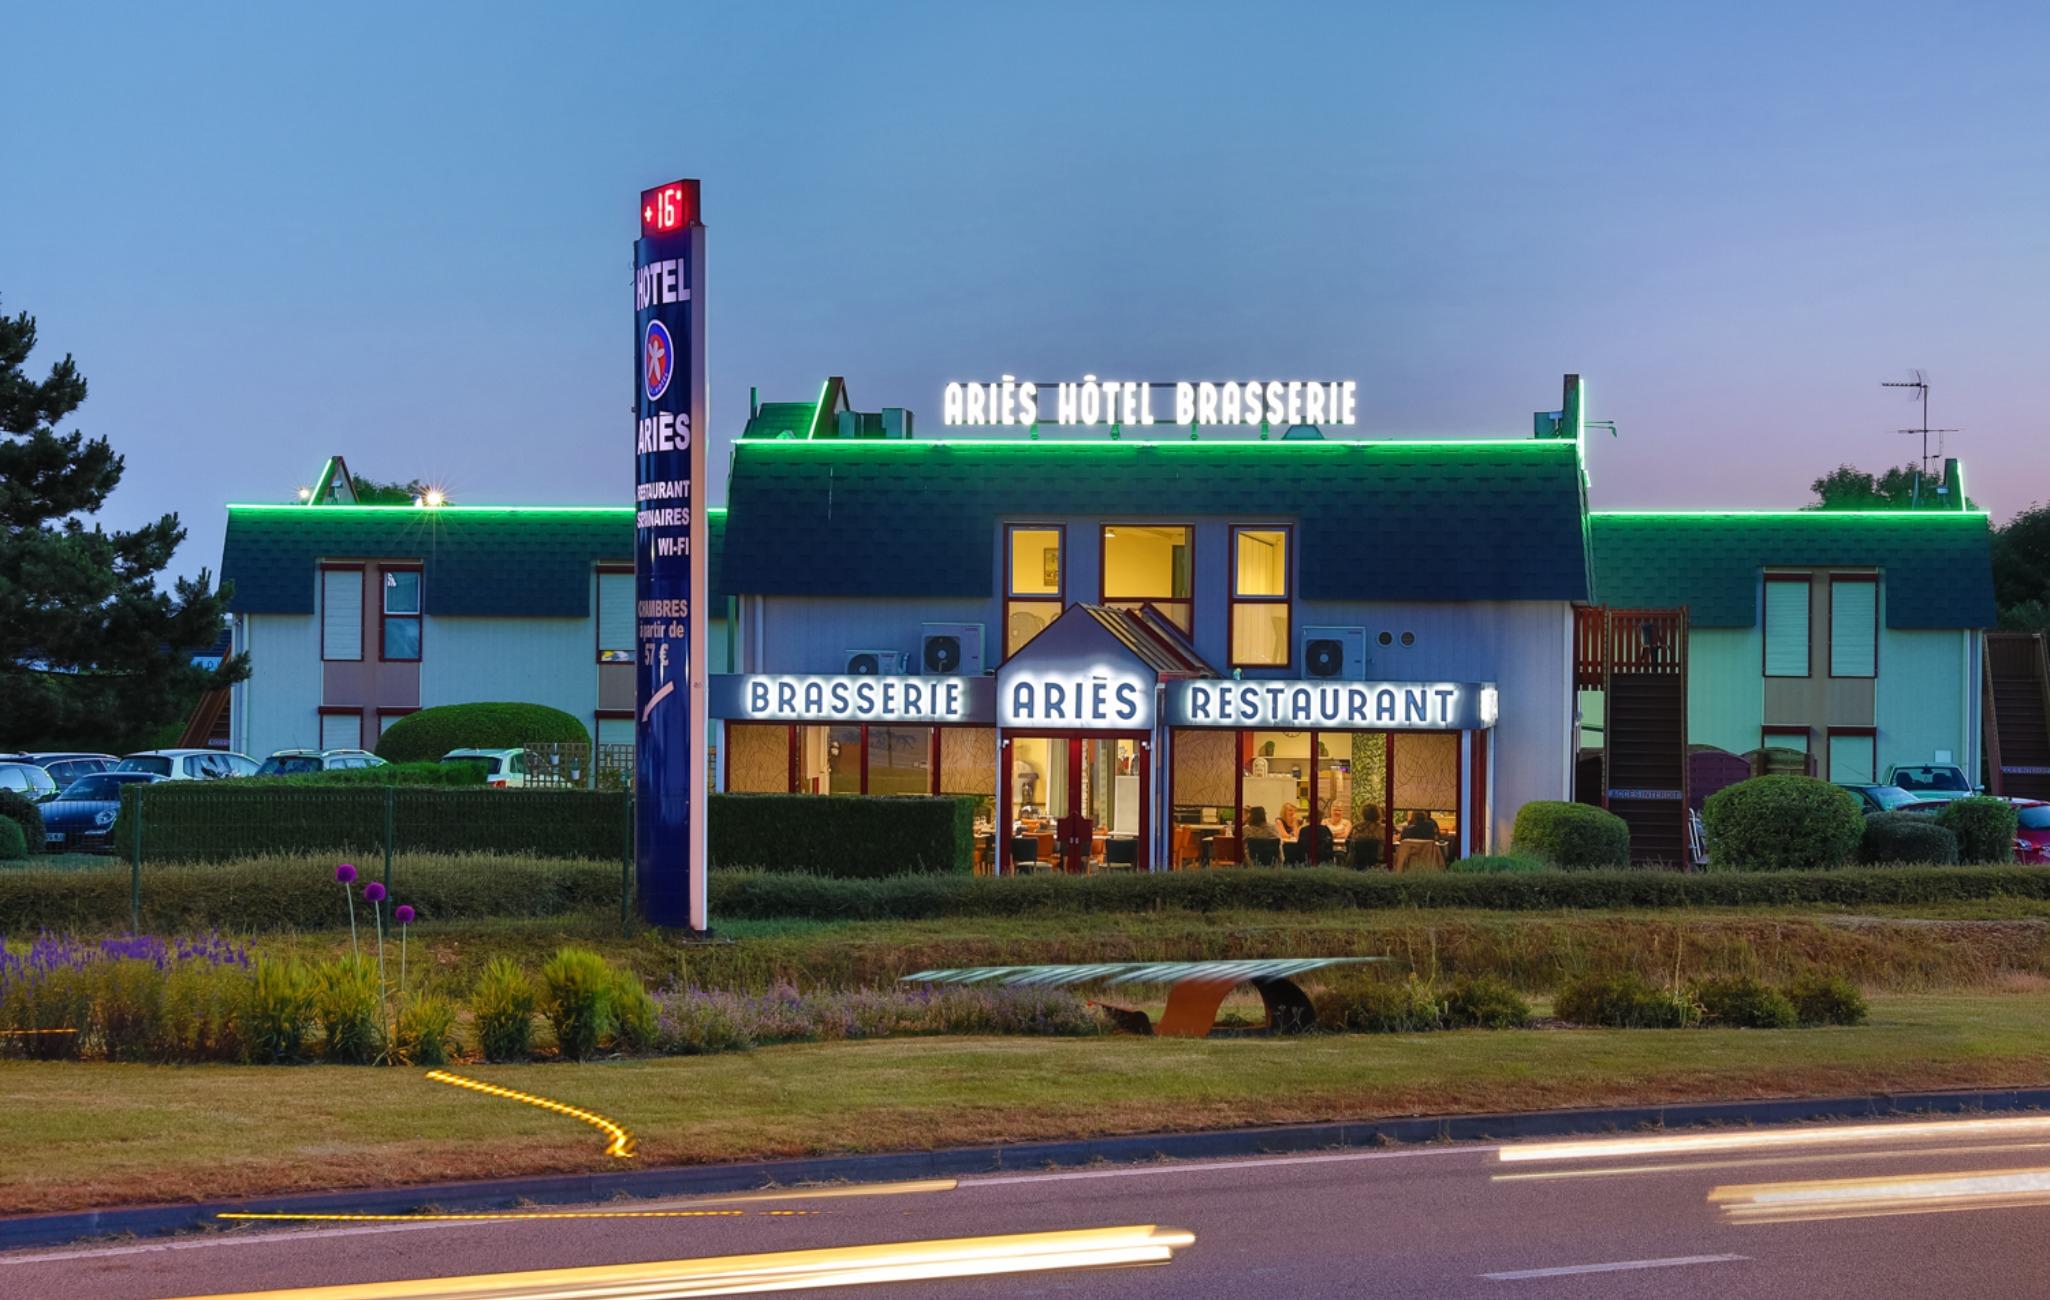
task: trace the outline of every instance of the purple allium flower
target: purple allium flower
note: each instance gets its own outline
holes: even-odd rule
[[[355,865],[345,863],[339,865],[336,869],[335,877],[337,881],[346,885],[353,882],[357,879],[357,870]]]
[[[365,885],[364,894],[366,900],[375,903],[382,901],[386,896],[386,890],[380,882],[372,881]]]
[[[401,904],[396,907],[394,913],[394,918],[400,926],[409,925],[414,919],[416,914],[414,908],[410,905]]]

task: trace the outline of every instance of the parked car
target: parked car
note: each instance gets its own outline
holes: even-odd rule
[[[472,762],[485,764],[486,784],[495,788],[516,788],[525,786],[525,750],[520,748],[490,749],[476,749],[464,748],[452,750],[441,758],[440,763]]]
[[[216,780],[251,776],[257,773],[260,765],[245,755],[221,750],[172,748],[146,751],[126,756],[112,771],[148,772],[173,780]]]
[[[2050,865],[2050,802],[2025,799],[2014,799],[2017,813],[2016,862],[2040,865]]]
[[[72,751],[55,751],[51,752],[34,752],[11,757],[43,767],[49,773],[60,789],[80,777],[112,768],[119,760],[115,756],[90,752]]]
[[[9,790],[38,801],[47,799],[57,794],[57,784],[48,772],[40,766],[24,760],[0,761],[0,790]]]
[[[48,852],[110,851],[110,836],[119,811],[121,791],[125,785],[155,783],[166,779],[154,773],[131,771],[104,771],[80,777],[40,808],[45,830],[45,847]]]
[[[255,774],[261,776],[300,775],[335,770],[351,770],[386,765],[385,761],[369,751],[358,748],[339,748],[326,750],[306,749],[288,749],[275,752],[262,763]]]
[[[1920,796],[1893,785],[1837,783],[1844,789],[1858,799],[1862,811],[1868,814],[1876,812],[1896,811],[1925,801]]]
[[[1946,763],[1897,764],[1889,768],[1885,782],[1917,796],[1937,795],[1952,798],[1975,794],[1975,788],[1960,766]]]

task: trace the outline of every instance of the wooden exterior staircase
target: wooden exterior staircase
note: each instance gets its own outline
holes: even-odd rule
[[[1632,864],[1684,867],[1691,863],[1689,832],[1689,758],[1687,740],[1687,611],[1679,609],[1613,609],[1590,607],[1577,611],[1574,639],[1576,687],[1605,692],[1602,805],[1630,825]]]
[[[1986,741],[1988,790],[1994,795],[2050,800],[2050,661],[2043,632],[1988,631],[1984,635],[1984,729]]]

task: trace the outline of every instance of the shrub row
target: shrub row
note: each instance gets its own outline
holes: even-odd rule
[[[1177,910],[1208,912],[1251,910],[1327,912],[1347,908],[1467,908],[1509,911],[1575,909],[1912,904],[2001,897],[2050,898],[2050,870],[2013,866],[1944,869],[1911,867],[1774,872],[1528,871],[1382,874],[1331,868],[1189,872],[1137,875],[994,877],[900,877],[878,880],[838,880],[789,873],[715,872],[709,884],[714,920],[785,918],[903,920],[943,917]]]
[[[1346,973],[1333,977],[1313,998],[1320,1027],[1336,1032],[1415,1032],[1455,1028],[1507,1029],[1528,1027],[1532,1009],[1520,994],[1503,980],[1485,976],[1458,979],[1446,987],[1418,979],[1390,980],[1367,974]]]
[[[882,797],[769,794],[729,794],[711,796],[707,826],[709,857],[714,866],[793,870],[847,878],[876,878],[912,872],[968,873],[972,868],[975,799],[964,797]]]
[[[387,786],[480,787],[485,784],[488,764],[481,762],[461,762],[417,761],[358,768],[255,778],[264,782],[263,788],[270,790],[301,787],[328,788],[339,786]]]
[[[1621,1028],[1685,1028],[1700,1025],[1728,1028],[1786,1028],[1860,1024],[1867,1018],[1867,1004],[1854,985],[1838,976],[1816,975],[1800,977],[1782,989],[1747,975],[1709,978],[1683,990],[1658,987],[1634,971],[1585,977],[1570,984],[1556,997],[1554,1010],[1562,1020],[1583,1025]]]
[[[0,790],[0,822],[14,830],[15,836],[0,830],[0,836],[6,836],[4,842],[0,842],[0,860],[19,858],[42,852],[45,842],[44,824],[38,805],[26,796],[14,790]]]

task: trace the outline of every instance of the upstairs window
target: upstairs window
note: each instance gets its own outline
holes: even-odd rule
[[[328,661],[355,661],[363,659],[363,569],[359,566],[346,567],[325,567],[320,570],[321,605],[321,658]]]
[[[1114,524],[1102,528],[1102,598],[1107,605],[1135,609],[1150,603],[1185,634],[1193,633],[1192,528],[1185,526]]]
[[[597,662],[602,663],[630,663],[634,662],[635,628],[634,606],[635,576],[631,569],[601,568],[598,573]]]
[[[381,658],[387,661],[419,661],[422,649],[421,610],[422,572],[417,568],[386,568],[381,571],[382,605]]]
[[[1284,526],[1240,526],[1232,528],[1231,666],[1286,666],[1292,662],[1291,597],[1291,529]]]
[[[1810,578],[1806,575],[1769,575],[1765,579],[1764,675],[1768,677],[1810,677]]]
[[[1013,656],[1062,613],[1064,601],[1064,529],[1057,525],[1011,525],[1006,529],[1006,596],[1004,613],[1005,657]]]
[[[1830,676],[1841,678],[1875,678],[1878,631],[1878,584],[1876,575],[1860,575],[1832,575],[1830,579],[1829,634]]]

